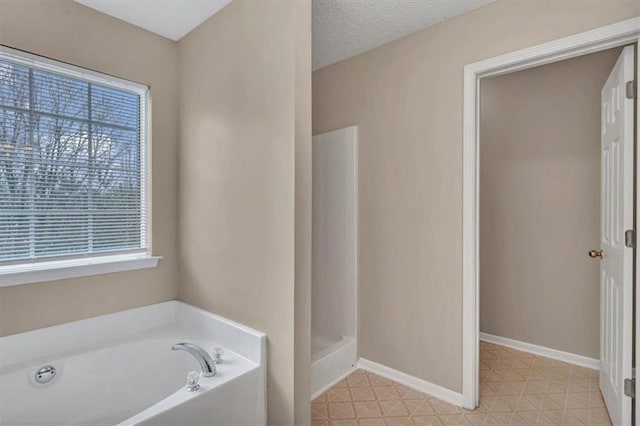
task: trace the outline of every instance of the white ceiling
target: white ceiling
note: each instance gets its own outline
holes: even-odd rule
[[[324,67],[451,18],[461,15],[496,0],[313,0],[313,70]],[[172,40],[177,41],[230,2],[232,0],[74,0],[79,3],[143,28]],[[245,1],[268,1],[266,0],[241,0]]]
[[[313,0],[313,70],[318,69],[358,54],[443,21],[463,14],[490,3],[495,0]]]
[[[75,0],[76,2],[140,27],[172,40],[177,41],[231,1],[232,0]]]

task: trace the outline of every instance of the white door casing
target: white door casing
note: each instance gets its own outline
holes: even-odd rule
[[[600,387],[612,421],[614,425],[626,425],[631,423],[631,398],[624,395],[624,379],[632,376],[632,295],[633,249],[625,246],[625,231],[633,229],[633,130],[634,99],[626,99],[626,82],[634,79],[634,48],[630,46],[624,48],[602,90],[601,103],[601,249],[603,253],[600,266]]]
[[[637,84],[640,80],[640,43],[636,41],[635,46],[636,74],[635,79],[636,83],[635,92],[636,133],[635,138],[636,144],[640,142],[640,108],[638,108],[638,89]],[[635,363],[636,369],[640,364],[640,315],[637,315],[637,310],[640,305],[640,293],[637,289],[637,285],[634,280],[634,286],[636,286],[634,312],[636,312],[635,319],[635,338],[634,342],[635,352]],[[637,194],[640,183],[640,174],[636,171],[636,198],[635,207],[636,227],[640,222],[640,208],[638,207],[639,201]],[[635,397],[635,425],[640,426],[640,397]],[[635,261],[635,271],[640,271],[640,259],[636,252]],[[635,380],[635,395],[640,395],[640,380]],[[635,154],[636,168],[640,163],[640,156],[637,148]]]
[[[482,79],[511,73],[624,45],[637,44],[640,40],[640,16],[582,32],[465,65],[464,70],[463,99],[463,201],[462,234],[463,238],[462,257],[463,308],[462,329],[463,344],[462,373],[462,386],[463,408],[474,409],[479,405],[479,307],[478,301],[479,291],[479,250],[478,241],[479,222],[479,153],[480,149],[479,118],[479,88]],[[640,316],[636,318],[637,324],[636,358],[640,361]],[[640,224],[640,197],[636,203],[637,217]],[[640,426],[640,416],[636,416],[636,426]],[[635,261],[640,271],[640,257]],[[635,386],[640,394],[640,380]],[[640,291],[636,298],[640,306]],[[636,406],[640,409],[640,400],[636,400]],[[640,122],[640,111],[636,112]],[[640,61],[638,74],[640,79]],[[636,129],[636,133],[640,133],[640,129]],[[640,174],[638,180],[640,188]]]

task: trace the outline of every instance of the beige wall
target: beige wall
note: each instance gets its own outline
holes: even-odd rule
[[[622,49],[618,48],[481,81],[480,218],[480,331],[598,359],[599,351],[599,263],[589,258],[586,252],[600,245],[600,92]]]
[[[12,47],[149,85],[151,89],[153,109],[152,126],[153,208],[153,253],[164,257],[157,268],[4,288],[0,288],[0,335],[8,335],[41,327],[150,304],[175,298],[177,293],[177,184],[177,46],[172,42],[68,0],[0,0],[0,44]]]
[[[295,31],[296,49],[295,64],[296,68],[295,83],[295,100],[296,104],[295,115],[295,295],[294,303],[295,307],[295,342],[294,421],[296,425],[305,425],[310,423],[311,414],[310,410],[311,380],[311,308],[312,206],[312,148],[311,129],[312,125],[311,96],[312,57],[311,42],[311,1],[299,0],[295,2]]]
[[[313,73],[313,134],[352,125],[359,125],[359,201],[360,219],[359,260],[360,314],[359,347],[361,356],[456,391],[461,391],[462,345],[462,79],[465,64],[640,15],[638,1],[615,0],[500,0],[490,5],[320,70]]]
[[[268,400],[270,424],[294,424],[294,410],[298,422],[309,422],[309,279],[310,185],[310,43],[309,30],[310,2],[235,0],[179,42],[180,82],[180,160],[179,173],[180,221],[180,299],[264,331],[268,336]]]
[[[311,136],[311,5],[309,1],[280,0],[268,2],[236,0],[177,44],[68,0],[0,0],[0,43],[56,59],[150,85],[153,102],[153,230],[154,254],[165,256],[159,268],[0,289],[0,334],[5,335],[175,298],[179,298],[269,333],[269,412],[271,424],[309,423],[310,371]],[[178,274],[178,245],[182,247],[179,279]],[[182,239],[177,238],[179,209]],[[181,163],[180,189],[176,172]],[[178,135],[183,139],[178,154]]]

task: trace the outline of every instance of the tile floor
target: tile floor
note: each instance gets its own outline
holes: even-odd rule
[[[480,406],[474,411],[468,411],[431,397],[389,380],[358,369],[312,402],[312,425],[317,426],[358,425],[362,426],[377,425],[557,425],[565,424],[578,425],[611,425],[598,386],[598,375],[596,371],[481,341],[480,350]]]

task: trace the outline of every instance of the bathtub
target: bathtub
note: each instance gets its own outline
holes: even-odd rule
[[[266,336],[262,333],[178,301],[172,301],[0,338],[0,425],[76,424],[81,425],[264,425],[266,421]],[[172,345],[181,342],[196,343],[211,353],[216,346],[224,348],[223,363],[217,365],[217,374],[211,378],[200,377],[200,390],[190,392],[185,388],[187,373],[201,370],[195,358],[187,352],[171,350]],[[56,372],[51,381],[43,384],[36,381],[36,371],[45,366],[53,366]]]
[[[356,339],[344,336],[339,341],[333,341],[323,336],[314,335],[311,340],[312,344],[311,371],[311,400],[315,399],[356,368],[357,360],[357,344]]]

